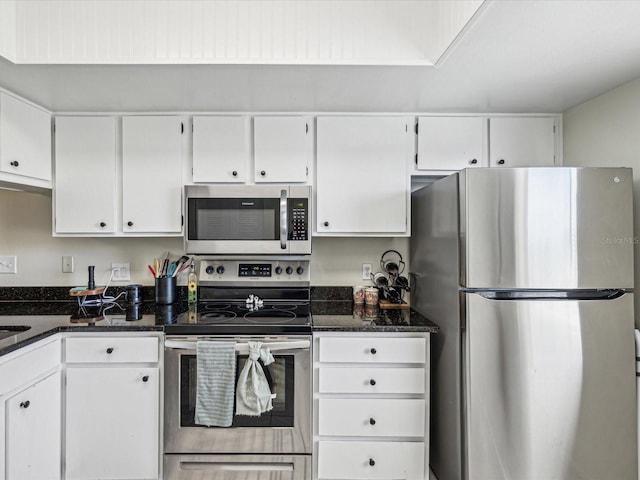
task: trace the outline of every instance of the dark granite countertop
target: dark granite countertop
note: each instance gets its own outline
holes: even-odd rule
[[[185,295],[180,295],[177,303],[165,306],[155,304],[153,300],[152,287],[145,288],[142,303],[133,305],[124,303],[113,304],[109,307],[80,307],[76,301],[71,301],[68,296],[68,288],[36,288],[0,289],[0,328],[11,326],[26,326],[30,329],[0,340],[0,356],[53,334],[61,332],[105,332],[164,331],[165,325],[173,323],[178,315],[188,311]],[[318,332],[337,331],[362,332],[419,332],[436,333],[440,330],[437,325],[413,309],[385,309],[353,304],[350,287],[312,287],[311,306],[313,330]],[[11,301],[12,296],[21,300]]]
[[[167,306],[156,305],[152,302],[144,302],[136,305],[114,304],[109,308],[89,307],[80,307],[77,303],[66,301],[0,301],[0,329],[15,326],[25,326],[30,328],[11,337],[0,340],[0,356],[57,333],[64,332],[110,332],[163,331],[168,320],[189,309],[185,303],[178,303]]]
[[[436,333],[440,330],[437,325],[413,309],[409,308],[379,308],[375,306],[355,305],[352,300],[313,300],[311,306],[313,318],[313,329],[318,332],[333,331],[364,332],[413,332]]]

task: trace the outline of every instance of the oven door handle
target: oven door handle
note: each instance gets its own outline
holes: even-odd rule
[[[283,250],[287,248],[288,226],[287,209],[287,190],[282,188],[280,199],[280,245]]]
[[[263,343],[263,348],[268,348],[272,351],[305,349],[309,349],[311,342],[308,340],[276,342]],[[177,340],[165,340],[165,348],[191,350],[195,350],[196,348],[197,341],[191,341],[187,340],[183,341]],[[248,353],[249,351],[248,343],[236,343],[236,351],[240,353]]]

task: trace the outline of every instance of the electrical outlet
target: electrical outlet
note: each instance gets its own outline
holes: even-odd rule
[[[113,273],[112,280],[115,281],[130,281],[130,263],[112,263],[112,269]]]
[[[17,256],[0,256],[0,274],[17,274]]]
[[[74,263],[73,256],[63,255],[62,258],[62,272],[65,273],[73,273],[74,271]]]
[[[371,276],[372,268],[372,264],[364,263],[362,265],[362,279],[365,280],[370,280]]]

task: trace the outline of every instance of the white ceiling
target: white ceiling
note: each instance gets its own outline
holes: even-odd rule
[[[0,85],[54,111],[173,111],[196,112],[215,111],[324,112],[561,112],[640,76],[640,1],[557,0],[539,1],[515,1],[499,0],[487,3],[467,32],[448,53],[438,67],[225,65],[15,65],[0,58]]]

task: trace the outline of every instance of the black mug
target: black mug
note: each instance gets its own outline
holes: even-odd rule
[[[133,284],[126,287],[126,295],[127,303],[132,304],[142,303],[142,285],[137,284]]]

